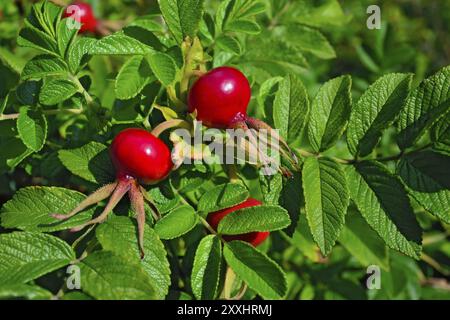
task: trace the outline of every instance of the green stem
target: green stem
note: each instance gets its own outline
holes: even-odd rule
[[[384,162],[395,161],[400,159],[404,156],[413,154],[423,150],[432,146],[434,144],[430,143],[416,149],[406,152],[403,150],[398,153],[398,154],[390,156],[368,159],[369,160]],[[331,157],[334,161],[346,165],[350,165],[358,163],[364,160],[358,158],[352,159],[346,159]],[[312,153],[308,151],[298,148],[295,149],[301,156],[306,157],[313,157],[320,158],[325,156],[320,153]]]
[[[87,91],[76,76],[72,75],[69,75],[69,79],[78,87],[79,91],[79,92],[83,94],[88,105],[92,104],[94,100],[90,94]]]
[[[73,242],[71,246],[73,248],[71,249],[76,249],[76,248],[81,241],[92,231],[95,226],[96,225],[93,225],[87,229],[84,233]]]
[[[81,109],[55,109],[53,110],[43,110],[43,113],[46,115],[56,115],[61,113],[80,114],[84,111]],[[0,114],[0,121],[5,120],[16,119],[19,117],[19,113],[15,113],[13,114]]]

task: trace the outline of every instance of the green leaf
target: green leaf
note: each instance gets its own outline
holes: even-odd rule
[[[45,33],[35,28],[31,27],[26,27],[20,30],[19,36],[17,40],[17,44],[21,46],[28,47],[43,51],[47,53],[56,55],[57,49],[57,44],[55,40]]]
[[[55,220],[50,214],[59,213],[67,213],[78,205],[86,196],[76,191],[57,187],[45,187],[33,186],[20,189],[14,194],[13,198],[4,204],[1,211],[1,225],[6,228],[16,228],[29,231],[51,232],[60,230],[64,230],[81,224],[89,220],[93,213],[93,209],[87,210],[80,213],[68,220],[64,221]]]
[[[220,241],[216,235],[208,235],[201,240],[197,248],[192,269],[191,280],[191,285],[193,293],[198,300],[212,300],[217,296],[221,272],[222,250]]]
[[[300,172],[296,172],[293,177],[285,181],[279,199],[279,204],[289,212],[290,218],[292,222],[290,227],[288,227],[285,231],[288,235],[292,236],[295,230],[297,225],[300,218],[300,212],[304,205],[304,201],[302,185],[302,180]]]
[[[68,99],[75,94],[78,90],[77,86],[72,82],[68,80],[62,79],[54,79],[47,82],[43,85],[39,96],[39,100],[41,104],[48,105],[54,105],[64,101]]]
[[[247,283],[247,285],[265,299],[279,299],[283,298],[287,290],[287,285],[285,275],[279,266],[265,254],[259,251],[249,244],[241,241],[231,241],[225,245],[223,254],[227,263],[240,278]]]
[[[433,127],[430,133],[431,139],[434,142],[441,142],[445,144],[450,145],[450,112],[446,114],[446,116],[441,118]]]
[[[152,48],[133,38],[120,33],[116,33],[98,40],[90,45],[89,50],[89,54],[94,55],[144,55],[150,53],[154,51]]]
[[[170,181],[174,188],[176,188],[179,192],[184,193],[190,192],[198,189],[209,180],[210,174],[209,172],[202,172],[195,169],[193,170],[187,171],[179,175],[175,176],[173,175]]]
[[[154,299],[158,297],[152,282],[141,265],[137,262],[130,261],[109,251],[97,251],[89,255],[79,264],[81,277],[82,289],[92,297],[102,300],[145,300]]]
[[[130,99],[134,97],[140,93],[146,84],[150,83],[153,79],[153,74],[147,61],[141,56],[134,56],[127,61],[122,67],[119,72],[116,78],[115,85],[115,89],[116,97],[123,100]]]
[[[222,35],[216,39],[216,45],[221,49],[227,52],[234,53],[232,54],[240,55],[242,51],[242,48],[240,43],[237,38],[230,36],[226,35]]]
[[[351,110],[351,96],[350,92],[351,86],[351,76],[340,76],[325,83],[319,90],[312,103],[310,117],[308,124],[308,135],[310,143],[315,152],[319,152],[327,149],[333,146],[340,137],[347,123]]]
[[[19,74],[23,71],[22,70],[25,65],[26,60],[22,57],[10,51],[6,48],[2,47],[0,47],[0,61],[2,61],[5,65],[9,67],[18,74]]]
[[[0,299],[25,298],[31,300],[46,300],[52,298],[52,293],[40,287],[34,285],[20,284],[7,284],[5,285],[0,285]]]
[[[293,73],[300,73],[304,72],[304,67],[309,66],[303,54],[298,50],[288,45],[281,39],[276,38],[269,32],[263,32],[257,37],[252,37],[246,41],[246,49],[243,54],[244,62],[243,67],[253,66],[268,73],[269,76],[284,76]],[[266,75],[261,78],[266,79]]]
[[[95,44],[96,40],[91,38],[85,37],[78,37],[74,42],[69,48],[67,54],[67,62],[72,73],[76,73],[81,65],[87,61],[84,60],[90,51],[91,46]]]
[[[16,96],[19,102],[25,105],[34,106],[36,106],[38,102],[39,98],[39,93],[42,85],[42,81],[39,81],[29,80],[27,81],[22,82],[17,86],[16,91]]]
[[[233,20],[247,18],[251,17],[264,12],[266,8],[265,4],[259,0],[242,0],[240,1],[230,1],[232,5],[229,12],[228,16],[229,20]]]
[[[262,173],[260,173],[259,178],[260,185],[262,194],[263,194],[264,203],[270,205],[278,205],[280,195],[283,188],[283,179],[281,174],[269,175],[265,175]]]
[[[265,232],[263,231],[273,231],[282,229],[288,226],[291,223],[289,215],[285,209],[279,206],[261,205],[259,206],[249,207],[236,210],[223,218],[218,225],[218,234],[236,235],[257,231]]]
[[[41,111],[34,111],[27,107],[21,107],[19,111],[19,116],[17,120],[17,127],[20,138],[27,147],[36,152],[42,149],[46,139],[47,135],[47,121],[44,115]]]
[[[318,158],[310,157],[305,160],[302,172],[304,196],[305,200],[306,216],[314,239],[323,254],[328,256],[345,223],[345,216],[349,202],[349,197],[345,174],[340,165],[331,159],[327,158]]]
[[[55,4],[50,1],[45,1],[43,4],[43,9],[42,11],[44,16],[44,20],[50,30],[50,31],[52,35],[56,35],[56,28],[61,18],[63,9],[62,7]]]
[[[273,116],[276,128],[280,130],[280,135],[291,142],[299,139],[305,127],[309,111],[309,102],[306,90],[303,84],[299,78],[293,75],[289,75],[279,84],[279,89],[276,95],[273,108]]]
[[[301,51],[310,53],[322,59],[332,59],[336,57],[336,53],[331,45],[323,34],[317,30],[300,24],[290,24],[281,26],[275,27],[273,31],[274,36],[281,38],[288,43],[288,44]]]
[[[179,44],[188,36],[192,39],[196,35],[203,12],[203,0],[158,0],[159,5],[165,21],[174,37]]]
[[[227,12],[229,12],[231,0],[224,0],[219,3],[215,14],[215,32],[218,33],[218,32],[223,30],[223,26],[226,21],[226,19],[228,16]]]
[[[32,79],[40,79],[49,76],[58,76],[67,75],[68,71],[66,66],[64,62],[60,59],[51,55],[46,54],[36,56],[27,63],[23,69],[21,76],[23,80]]]
[[[351,19],[351,15],[344,12],[338,0],[327,0],[318,2],[308,1],[294,1],[288,9],[289,14],[283,17],[282,22],[296,22],[307,25],[317,27],[328,27],[330,30],[333,27],[341,27]],[[282,1],[277,1],[277,3],[283,4]],[[282,9],[282,7],[278,7],[278,11]]]
[[[194,209],[188,205],[184,205],[174,209],[165,215],[155,224],[154,228],[157,234],[163,239],[172,239],[177,238],[188,232],[194,228],[198,221],[198,217]]]
[[[258,104],[263,108],[265,108],[265,102],[268,97],[272,95],[272,92],[274,89],[283,79],[282,77],[273,77],[266,80],[262,83],[261,83],[259,91],[257,98]],[[271,109],[272,105],[270,105]]]
[[[148,61],[150,65],[151,69],[156,77],[164,86],[168,86],[174,82],[176,76],[177,68],[175,62],[169,55],[162,53],[157,52],[153,54],[148,57]]]
[[[58,153],[59,158],[65,167],[74,174],[88,181],[95,183],[102,184],[114,181],[114,170],[109,155],[107,147],[101,143],[95,142],[91,142],[79,148],[67,150],[60,150]]]
[[[164,214],[170,211],[176,207],[180,202],[179,196],[177,195],[166,196],[161,190],[159,187],[154,187],[156,188],[151,188],[148,192],[148,194],[152,201],[155,206],[156,206],[157,210],[160,214]]]
[[[422,135],[429,128],[441,117],[450,111],[450,66],[447,66],[422,82],[419,87],[413,90],[406,101],[405,105],[400,115],[398,123],[398,128],[400,132],[397,140],[400,148],[404,149],[413,145]]]
[[[347,142],[350,152],[355,156],[357,155],[364,156],[368,155],[378,143],[384,129],[390,126],[400,112],[405,99],[407,97],[411,82],[412,74],[401,74],[391,73],[380,78],[367,89],[360,98],[352,110],[347,131]]]
[[[60,20],[57,27],[57,42],[59,53],[61,57],[65,58],[68,50],[69,46],[76,36],[78,31],[76,28],[70,28],[68,22],[67,24],[68,18],[64,19]]]
[[[320,250],[314,241],[311,231],[308,225],[307,219],[305,214],[301,214],[298,219],[298,222],[294,230],[292,235],[292,239],[287,238],[290,243],[298,249],[306,257],[310,260],[317,263],[321,261],[324,257],[320,254]]]
[[[415,218],[414,213],[404,187],[398,178],[391,173],[381,164],[373,161],[365,161],[353,166],[348,166],[347,177],[351,198],[355,203],[359,211],[368,223],[379,235],[386,243],[391,248],[399,251],[414,258],[418,259],[421,251],[421,229]]]
[[[167,295],[170,282],[170,271],[169,264],[166,257],[166,252],[163,244],[157,235],[155,231],[146,225],[144,233],[144,248],[145,256],[143,260],[140,260],[140,255],[137,237],[137,227],[131,218],[113,215],[105,222],[97,227],[96,236],[103,249],[111,251],[123,257],[140,265],[151,282],[157,298],[162,299]]]
[[[34,152],[26,147],[18,136],[17,129],[16,121],[12,120],[3,120],[0,126],[0,173],[4,172],[3,173],[16,166],[23,160],[28,156]]]
[[[354,257],[365,267],[373,264],[378,265],[385,270],[389,270],[388,250],[383,241],[369,225],[364,220],[360,215],[353,212],[349,212],[346,221],[346,223],[339,238],[339,241],[347,250]]]
[[[229,1],[222,1],[217,10],[216,15],[216,33],[222,33],[219,31],[228,32],[239,32],[251,34],[258,34],[261,30],[260,26],[254,21],[254,16],[265,11],[265,7],[264,3],[260,1],[249,0],[239,1],[231,0]]]
[[[157,51],[163,51],[168,47],[167,38],[158,38],[157,34],[164,33],[165,29],[161,29],[163,26],[155,21],[153,20],[147,19],[143,18],[139,18],[123,29],[124,34],[135,39],[152,48]]]
[[[225,184],[217,186],[203,194],[200,199],[197,207],[198,211],[206,213],[213,212],[234,206],[245,201],[249,197],[249,193],[247,189],[243,186],[239,184],[227,183],[229,184]]]
[[[407,188],[408,193],[420,204],[428,211],[446,223],[450,225],[450,157],[433,151],[423,151],[418,153],[413,153],[402,158],[398,165],[397,171]]]
[[[231,32],[237,32],[246,33],[252,35],[256,35],[260,33],[261,32],[261,28],[257,22],[250,20],[238,20],[231,22],[227,23],[224,29],[224,31]]]
[[[0,235],[0,284],[19,284],[28,282],[60,268],[68,264],[75,258],[75,254],[67,243],[53,236],[47,234],[28,232],[14,232]]]

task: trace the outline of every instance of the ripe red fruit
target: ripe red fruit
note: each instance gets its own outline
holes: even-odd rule
[[[211,226],[215,230],[217,230],[219,223],[224,217],[233,212],[239,209],[261,205],[261,202],[253,198],[249,198],[244,202],[235,206],[211,213],[207,216],[207,221]],[[247,234],[237,235],[226,235],[222,236],[224,240],[229,241],[235,240],[239,240],[247,242],[254,246],[258,246],[260,244],[269,236],[270,232],[252,232]]]
[[[118,179],[133,177],[146,184],[155,183],[165,178],[170,172],[173,166],[170,150],[164,142],[149,132],[143,129],[131,128],[122,131],[114,138],[110,150],[110,155],[116,170],[116,174]]]
[[[246,112],[251,96],[251,89],[247,78],[237,69],[230,67],[220,67],[214,69],[203,75],[194,83],[189,92],[188,100],[189,112],[197,111],[197,120],[201,121],[207,126],[217,128],[228,128],[235,122],[244,120],[247,116]]]
[[[141,257],[144,258],[144,231],[146,216],[144,204],[145,200],[149,201],[146,190],[140,186],[139,182],[148,183],[155,183],[165,178],[169,173],[173,166],[170,151],[163,141],[153,135],[153,134],[142,129],[130,128],[122,131],[114,138],[110,150],[110,155],[116,169],[116,181],[103,186],[87,197],[75,207],[72,211],[67,214],[52,214],[53,217],[60,220],[65,220],[73,216],[87,208],[109,197],[107,204],[100,215],[72,229],[72,231],[78,231],[89,225],[103,222],[123,197],[128,193],[132,207],[136,214],[138,229],[138,240]]]
[[[192,113],[196,110],[196,119],[203,122],[205,126],[222,129],[228,128],[233,129],[241,129],[248,133],[250,128],[256,131],[264,130],[275,139],[268,141],[270,147],[280,151],[282,155],[294,168],[298,169],[298,162],[296,157],[287,144],[278,133],[262,120],[247,116],[247,108],[251,98],[251,89],[248,81],[244,74],[232,67],[218,67],[200,76],[190,89],[188,96],[188,111]],[[262,165],[274,164],[283,175],[290,177],[292,174],[286,167],[279,166],[276,160],[265,154],[258,147],[258,142],[251,132],[248,136],[250,147],[245,151],[251,156],[259,161]]]
[[[79,1],[74,1],[70,6],[65,9],[63,17],[71,17],[82,24],[79,32],[84,33],[88,32],[95,33],[97,26],[97,21],[94,14],[93,10],[90,4],[85,2]],[[78,7],[74,9],[74,6]]]

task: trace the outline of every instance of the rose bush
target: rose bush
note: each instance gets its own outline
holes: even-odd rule
[[[73,17],[65,8],[69,1],[40,1],[33,4],[9,1],[0,4],[0,201],[0,298],[117,299],[306,299],[449,298],[448,282],[450,250],[448,240],[450,208],[450,66],[446,65],[442,30],[426,23],[440,18],[445,26],[450,21],[446,16],[409,17],[403,3],[385,4],[399,16],[386,15],[380,30],[366,30],[364,1],[350,1],[344,10],[337,1],[245,0],[160,0],[126,4],[93,0],[89,22],[81,21],[81,31],[73,27]],[[225,153],[240,150],[256,159],[223,163],[205,161],[212,141],[183,140],[179,129],[194,135],[212,128],[223,143],[231,141],[227,128],[242,129],[246,138]],[[368,266],[381,270],[380,290],[369,290],[366,282]],[[81,288],[74,290],[68,287],[68,265],[79,270]],[[265,131],[270,151],[260,149],[257,141]],[[124,26],[93,32],[99,20],[105,25]],[[403,34],[406,21],[418,31]],[[266,164],[277,165],[272,173],[264,169]],[[434,51],[420,50],[422,43]]]

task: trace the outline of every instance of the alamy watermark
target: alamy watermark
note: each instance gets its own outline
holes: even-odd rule
[[[381,270],[379,266],[375,265],[370,265],[369,267],[368,265],[366,272],[368,276],[366,280],[366,285],[367,289],[372,290],[377,290],[381,289]]]
[[[174,130],[171,134],[171,139],[174,144],[174,148],[172,152],[172,159],[176,166],[183,164],[241,164],[248,163],[260,166],[261,170],[264,175],[273,175],[277,173],[280,167],[281,162],[279,136],[278,130],[274,129],[269,130],[263,129],[258,130],[250,129],[231,129],[221,130],[212,128],[206,129],[201,124],[201,122],[195,122],[193,131],[182,128]]]
[[[66,22],[69,30],[75,29],[79,30],[81,27],[81,10],[79,6],[77,5],[70,5],[65,9],[67,14],[69,15],[70,19],[67,19]]]
[[[66,282],[66,287],[70,290],[77,290],[81,289],[81,271],[78,265],[71,265],[67,268],[66,272],[68,275]]]
[[[381,29],[381,10],[379,6],[377,5],[371,5],[367,7],[366,13],[371,15],[367,18],[366,24],[367,28],[371,30],[376,29]]]

